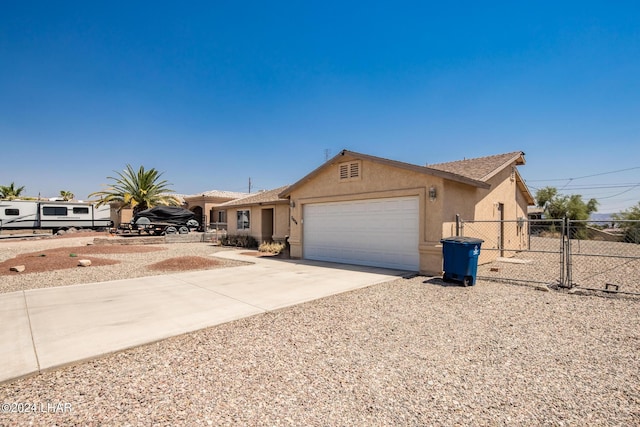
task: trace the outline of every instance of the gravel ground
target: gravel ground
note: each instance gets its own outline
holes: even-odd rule
[[[31,289],[89,283],[165,274],[165,271],[155,269],[154,264],[168,261],[172,259],[180,259],[182,270],[197,269],[222,268],[243,265],[241,262],[216,258],[218,265],[212,266],[207,264],[207,258],[211,259],[213,253],[227,249],[214,246],[208,243],[173,243],[169,244],[153,244],[143,246],[144,252],[140,252],[140,246],[116,245],[95,246],[90,249],[99,251],[94,256],[102,259],[117,260],[118,264],[97,266],[93,265],[89,268],[77,267],[64,269],[47,271],[28,274],[29,268],[22,273],[14,273],[7,275],[0,275],[0,293]],[[84,233],[81,237],[48,238],[35,240],[22,240],[0,241],[0,263],[11,259],[19,254],[41,252],[61,247],[78,248],[93,242],[96,233]],[[45,257],[37,260],[42,261],[58,262],[54,257]],[[8,263],[10,264],[21,264],[22,260]],[[169,268],[174,272],[180,268]],[[105,237],[102,233],[96,237]],[[80,252],[75,248],[72,252]]]
[[[640,299],[573,295],[561,292],[542,292],[530,287],[482,281],[473,287],[445,286],[440,279],[420,277],[389,282],[221,325],[115,354],[100,359],[0,385],[0,403],[35,403],[36,413],[0,413],[0,425],[323,425],[468,425],[631,426],[640,424]]]

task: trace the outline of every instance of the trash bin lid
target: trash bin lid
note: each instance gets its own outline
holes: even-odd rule
[[[445,238],[440,240],[441,243],[445,243],[466,244],[472,245],[476,244],[480,244],[484,242],[484,240],[476,238],[470,237],[459,236],[455,236],[453,237]]]

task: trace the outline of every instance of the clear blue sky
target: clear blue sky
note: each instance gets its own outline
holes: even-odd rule
[[[326,149],[335,156],[342,148],[415,164],[435,163],[523,150],[528,163],[519,170],[532,190],[548,185],[601,200],[600,212],[618,211],[640,202],[640,5],[637,1],[433,2],[355,2],[245,1],[167,2],[3,1],[0,21],[0,184],[25,186],[27,195],[52,197],[67,189],[81,199],[109,183],[106,177],[128,165],[159,169],[177,193],[190,194],[213,189],[247,191],[249,176],[255,189],[270,189],[296,181],[324,162]]]

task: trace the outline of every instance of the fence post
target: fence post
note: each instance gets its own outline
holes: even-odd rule
[[[571,237],[571,221],[569,218],[565,218],[566,220],[566,237],[567,241],[566,258],[566,268],[567,272],[566,277],[566,288],[573,288],[572,269],[572,260]]]
[[[460,236],[460,230],[461,226],[460,221],[461,223],[460,215],[458,214],[456,214],[456,235],[457,237]]]

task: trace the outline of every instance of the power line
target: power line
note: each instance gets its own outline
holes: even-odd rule
[[[619,196],[620,195],[624,194],[634,189],[635,188],[640,187],[640,184],[638,184],[634,186],[616,194],[609,196],[601,197],[598,199],[607,199]]]
[[[547,179],[531,180],[527,180],[527,182],[540,182],[563,181],[570,181],[568,182],[574,181],[580,179],[588,178],[605,175],[623,172],[633,170],[640,169],[640,165],[636,167],[634,167],[617,170],[606,172],[588,175],[583,176],[574,178],[561,178]]]
[[[581,185],[577,185],[569,187],[563,187],[563,189],[568,190],[596,190],[605,189],[620,188],[624,188],[635,187],[640,186],[640,183],[620,183],[618,184],[599,184],[587,185],[589,184]],[[539,187],[530,186],[530,188],[535,189],[539,189]]]

